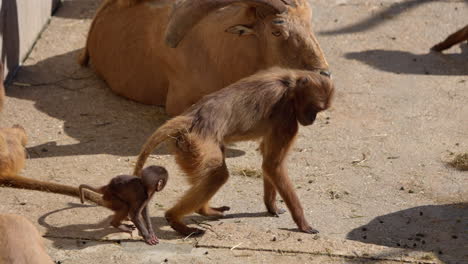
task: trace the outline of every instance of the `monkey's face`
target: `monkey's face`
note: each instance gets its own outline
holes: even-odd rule
[[[297,77],[294,100],[294,105],[296,113],[296,118],[301,125],[306,126],[313,124],[316,118],[318,113],[329,108],[334,92],[334,88],[333,84],[329,78],[311,72],[304,76]]]

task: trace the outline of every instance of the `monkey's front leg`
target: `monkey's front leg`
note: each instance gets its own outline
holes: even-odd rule
[[[297,225],[300,231],[307,233],[314,234],[318,233],[319,231],[311,227],[305,218],[304,214],[303,209],[295,191],[283,165],[279,166],[271,166],[266,165],[264,168],[266,173],[266,177],[270,177],[270,180],[275,183],[276,188],[285,202],[292,215],[293,219]]]
[[[319,232],[310,226],[304,215],[303,209],[287,173],[285,165],[285,158],[297,132],[297,123],[292,122],[289,126],[281,123],[282,125],[271,131],[271,134],[265,136],[262,146],[263,162],[262,166],[266,180],[276,188],[285,202],[293,218],[299,229],[304,232],[314,234]],[[268,210],[277,210],[274,200],[274,189],[266,183],[266,195],[265,199]]]
[[[139,231],[140,234],[148,245],[155,245],[159,243],[158,239],[154,236],[154,232],[152,236],[148,231],[146,226],[144,225],[142,217],[142,209],[138,210],[132,210],[131,213],[131,217],[133,222],[136,226]]]
[[[278,216],[286,212],[286,210],[282,208],[278,208],[276,202],[276,197],[277,193],[276,188],[268,176],[264,176],[264,202],[268,212],[272,215],[276,217],[280,217]]]
[[[147,206],[145,206],[142,212],[143,219],[145,222],[146,226],[148,230],[149,236],[150,236],[152,241],[156,241],[156,243],[159,243],[159,239],[158,238],[155,234],[150,220],[148,211]]]

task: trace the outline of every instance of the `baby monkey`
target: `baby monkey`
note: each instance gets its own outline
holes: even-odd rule
[[[122,231],[130,233],[136,228],[132,225],[124,224],[121,222],[130,216],[130,220],[134,223],[140,234],[149,245],[155,245],[160,242],[154,233],[148,212],[147,205],[151,199],[155,192],[161,191],[166,185],[168,178],[168,172],[164,167],[158,166],[149,166],[142,170],[141,177],[126,175],[120,175],[113,178],[107,185],[97,188],[84,184],[80,185],[79,188],[81,203],[84,203],[84,194],[83,189],[87,189],[103,195],[103,205],[107,208],[114,211],[115,213],[111,222],[112,226]]]

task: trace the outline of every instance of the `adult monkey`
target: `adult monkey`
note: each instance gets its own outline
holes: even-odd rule
[[[276,206],[276,192],[280,193],[290,211],[295,222],[300,230],[307,233],[318,233],[306,221],[302,207],[291,182],[288,177],[285,163],[287,154],[298,131],[299,124],[305,126],[313,124],[318,113],[329,108],[334,94],[334,86],[330,79],[315,72],[272,68],[243,79],[221,90],[206,96],[182,114],[170,120],[156,130],[148,139],[141,151],[136,164],[134,174],[139,175],[150,153],[161,143],[165,141],[171,142],[177,163],[186,174],[191,187],[173,208],[168,210],[165,215],[172,228],[184,235],[203,233],[201,229],[187,227],[182,220],[184,216],[195,211],[206,216],[222,216],[229,207],[214,208],[209,206],[209,201],[230,176],[225,162],[224,145],[230,142],[261,139],[260,149],[263,157],[264,199],[268,212],[275,215],[285,212]]]
[[[114,92],[135,101],[148,104],[166,105],[167,114],[178,115],[203,96],[220,89],[259,70],[277,66],[288,68],[318,71],[325,75],[330,75],[327,62],[312,30],[312,13],[308,0],[188,0],[184,1],[166,0],[151,0],[143,1],[131,0],[129,6],[122,6],[121,1],[107,0],[99,8],[91,26],[81,63],[85,66],[90,58],[96,72],[103,78]]]

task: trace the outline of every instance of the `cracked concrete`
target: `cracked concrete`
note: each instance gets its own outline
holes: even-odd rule
[[[332,69],[338,92],[333,109],[320,115],[313,126],[302,129],[287,164],[309,221],[322,232],[318,238],[295,232],[295,225],[288,213],[276,218],[266,216],[262,200],[262,181],[258,178],[260,159],[255,141],[230,146],[227,163],[231,172],[230,180],[213,200],[214,204],[232,206],[225,219],[215,221],[194,215],[187,218],[188,223],[208,228],[207,234],[200,238],[182,238],[168,227],[162,215],[180,197],[187,186],[181,173],[166,149],[160,148],[148,162],[164,166],[170,171],[170,180],[164,192],[157,195],[151,205],[152,222],[162,242],[158,247],[150,247],[126,234],[117,233],[108,227],[109,211],[90,205],[78,205],[78,199],[46,193],[0,188],[0,213],[17,213],[30,219],[44,235],[49,252],[54,260],[65,263],[158,263],[166,261],[174,263],[267,263],[399,263],[403,261],[430,263],[467,263],[468,189],[467,173],[455,170],[444,163],[454,154],[468,151],[468,46],[464,44],[451,48],[444,55],[428,53],[430,47],[466,24],[467,1],[409,0],[313,0],[315,31]],[[161,108],[137,104],[112,94],[103,82],[89,69],[80,68],[76,62],[77,53],[83,47],[87,31],[98,2],[94,0],[68,0],[52,19],[12,84],[7,87],[7,102],[0,122],[3,127],[18,123],[25,127],[29,135],[27,167],[22,174],[28,177],[74,185],[85,182],[95,185],[103,184],[114,175],[131,172],[137,153],[149,134],[167,119]]]

